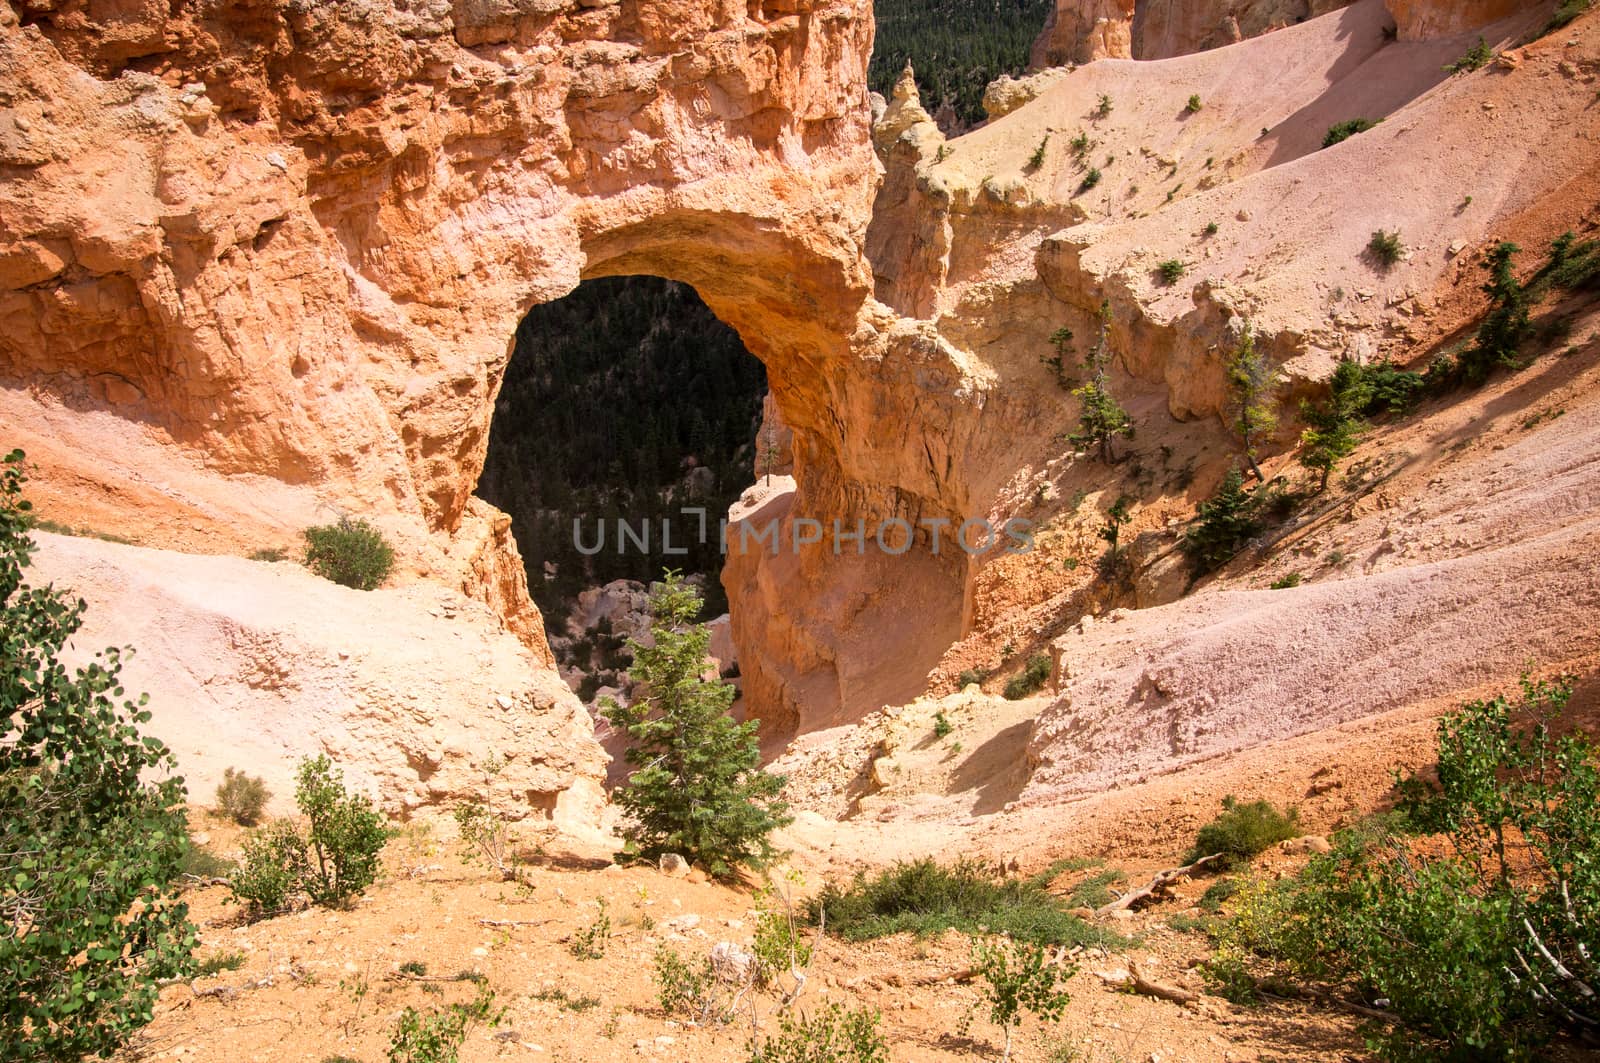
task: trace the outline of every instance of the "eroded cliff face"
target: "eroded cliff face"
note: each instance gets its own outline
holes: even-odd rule
[[[795,514],[820,521],[961,516],[971,503],[956,464],[983,391],[958,352],[874,302],[862,245],[879,167],[871,150],[865,72],[873,28],[866,0],[707,2],[359,0],[331,4],[260,0],[225,6],[0,3],[0,163],[0,397],[10,434],[37,461],[40,508],[158,546],[233,552],[293,543],[300,528],[348,512],[375,519],[398,544],[408,574],[442,581],[492,605],[541,661],[549,658],[503,518],[473,499],[495,392],[520,314],[596,275],[652,273],[688,282],[766,364],[780,420],[794,431]],[[835,566],[826,557],[805,561],[804,583],[752,576],[733,587],[746,677],[774,728],[835,716],[859,700],[852,681],[896,636],[851,634],[899,577]],[[960,581],[942,580],[932,611],[939,630],[959,624]],[[910,676],[938,655],[906,654]]]

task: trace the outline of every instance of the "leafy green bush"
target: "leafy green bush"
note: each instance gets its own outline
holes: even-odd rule
[[[943,739],[953,732],[953,726],[942,708],[935,712],[933,728],[933,733],[936,739]]]
[[[633,739],[624,756],[635,769],[617,796],[618,804],[635,820],[623,831],[630,844],[649,857],[673,851],[706,867],[713,875],[728,876],[737,865],[760,866],[771,857],[770,833],[791,820],[779,795],[784,779],[761,770],[755,720],[737,724],[728,713],[736,690],[719,679],[702,680],[710,635],[705,625],[694,623],[701,609],[700,596],[675,573],[670,571],[651,593],[653,645],[629,641],[635,659],[629,674],[646,694],[625,707],[607,698],[602,712]]]
[[[599,959],[604,957],[611,935],[611,924],[605,899],[601,898],[597,900],[598,912],[594,921],[588,926],[580,929],[574,933],[569,944],[569,952],[575,957],[581,959]]]
[[[792,1011],[780,1012],[778,1033],[751,1045],[750,1063],[889,1063],[888,1045],[878,1029],[879,1012],[865,1008],[847,1010],[837,1003],[830,1003],[812,1017]]]
[[[404,1009],[397,1022],[387,1053],[388,1063],[458,1063],[460,1047],[472,1029],[481,1024],[498,1025],[503,1013],[494,1008],[495,993],[480,982],[477,994],[471,1002],[452,1004],[445,1008],[421,1012],[409,1006]]]
[[[199,960],[195,972],[197,977],[211,977],[223,972],[238,970],[246,964],[246,955],[241,950],[223,950],[211,954]]]
[[[1185,112],[1191,114],[1198,113],[1203,107],[1202,98],[1197,94],[1192,94],[1187,101],[1185,108]]]
[[[376,879],[381,851],[388,837],[383,819],[365,795],[347,793],[341,773],[324,754],[300,763],[296,798],[301,814],[309,820],[303,888],[314,903],[326,906],[343,906],[366,889]]]
[[[229,766],[225,771],[223,782],[219,784],[216,791],[217,811],[242,826],[252,826],[257,823],[271,794],[260,777],[252,777]]]
[[[1300,585],[1303,577],[1298,571],[1287,574],[1279,579],[1274,581],[1269,585],[1269,589],[1276,590],[1291,589]]]
[[[1475,46],[1468,51],[1459,59],[1443,68],[1447,73],[1456,74],[1472,72],[1480,69],[1494,58],[1494,52],[1488,45],[1484,38],[1480,36]]]
[[[1577,241],[1574,232],[1568,231],[1553,241],[1548,261],[1541,271],[1541,276],[1551,287],[1569,291],[1595,287],[1600,280],[1600,240]]]
[[[1108,117],[1112,113],[1114,106],[1114,102],[1111,96],[1107,94],[1099,94],[1097,105],[1095,112],[1096,116],[1100,118]]]
[[[1301,875],[1276,884],[1256,883],[1244,888],[1219,939],[1218,974],[1247,995],[1261,970],[1348,988],[1368,1000],[1385,997],[1400,1026],[1371,1033],[1372,1046],[1386,1059],[1524,1059],[1562,1028],[1579,1033],[1600,969],[1600,861],[1600,767],[1595,746],[1581,733],[1557,738],[1551,727],[1572,693],[1570,681],[1525,682],[1518,701],[1502,697],[1468,704],[1439,723],[1436,770],[1402,780],[1397,815],[1337,835],[1333,852],[1313,859]],[[1418,830],[1436,835],[1427,841],[1408,836]]]
[[[1459,356],[1457,368],[1469,383],[1479,384],[1497,367],[1515,367],[1518,363],[1520,346],[1530,333],[1529,293],[1517,279],[1514,270],[1514,256],[1522,250],[1514,243],[1502,242],[1486,253],[1481,265],[1491,275],[1481,289],[1490,296],[1491,304],[1478,331],[1475,343]]]
[[[1387,269],[1400,261],[1404,256],[1406,250],[1398,230],[1392,232],[1380,229],[1373,232],[1367,249],[1381,265]]]
[[[242,866],[228,879],[232,902],[246,906],[252,919],[272,915],[284,911],[298,894],[304,873],[305,853],[304,842],[292,822],[278,821],[246,836],[242,843]]]
[[[243,843],[244,864],[229,882],[234,902],[246,905],[254,917],[281,912],[303,891],[315,905],[343,907],[376,879],[379,856],[388,835],[383,819],[365,796],[346,792],[341,773],[325,755],[303,759],[298,768],[296,803],[309,828],[303,835],[292,821],[279,820],[247,836]]]
[[[12,450],[0,463],[0,884],[0,1060],[67,1060],[110,1055],[152,1019],[161,979],[191,973],[195,933],[174,884],[188,846],[183,806],[184,788],[169,749],[140,730],[151,718],[141,701],[125,701],[119,675],[123,653],[112,649],[80,668],[62,662],[63,649],[80,627],[87,607],[48,586],[23,586],[24,574],[35,547],[28,535],[32,505],[23,497],[24,453]]]
[[[1010,678],[1004,687],[1004,696],[1009,700],[1019,700],[1035,693],[1044,687],[1049,678],[1051,667],[1050,657],[1043,653],[1030,656],[1022,672]]]
[[[1089,191],[1096,187],[1100,182],[1102,178],[1102,173],[1100,169],[1096,167],[1091,167],[1085,173],[1080,182],[1078,192],[1083,193]]]
[[[653,973],[659,1006],[668,1015],[681,1016],[696,1024],[719,1023],[726,1020],[733,1003],[732,996],[721,983],[710,959],[705,957],[697,964],[691,964],[664,942],[657,946],[653,961]]]
[[[1244,489],[1242,473],[1235,465],[1228,472],[1214,494],[1197,506],[1195,522],[1185,533],[1180,544],[1190,560],[1196,577],[1214,571],[1228,562],[1248,540],[1260,533],[1264,525],[1260,512],[1260,500],[1256,493]]]
[[[379,531],[365,520],[341,517],[336,524],[308,528],[302,533],[307,543],[303,561],[310,569],[330,581],[359,590],[371,590],[379,586],[390,573],[394,559],[393,551]]]
[[[1368,130],[1375,126],[1376,122],[1363,117],[1359,117],[1334,124],[1327,130],[1322,145],[1325,149],[1343,141],[1352,136]]]
[[[1076,971],[1076,967],[1060,965],[1045,946],[1001,941],[996,943],[978,942],[974,948],[974,965],[984,981],[984,995],[990,1007],[989,1019],[1003,1028],[1005,1039],[1002,1060],[1009,1060],[1014,1032],[1020,1023],[1025,1010],[1048,1022],[1058,1021],[1071,999],[1063,985]]]
[[[1264,799],[1242,805],[1230,796],[1223,798],[1223,811],[1211,822],[1201,828],[1185,862],[1217,854],[1227,857],[1221,864],[1229,867],[1246,861],[1278,843],[1299,835],[1298,811],[1291,807],[1285,815]]]
[[[1157,268],[1157,272],[1163,284],[1169,286],[1174,284],[1185,275],[1187,268],[1179,259],[1169,259],[1161,262]]]
[[[1093,927],[1067,912],[1061,899],[1048,892],[1048,880],[1001,878],[974,861],[961,861],[943,866],[930,857],[911,862],[901,862],[870,877],[860,872],[848,887],[830,884],[808,903],[807,916],[814,924],[825,912],[827,929],[848,941],[869,940],[904,931],[927,937],[952,928],[967,933],[989,932],[1035,943],[1075,944],[1101,940]]]

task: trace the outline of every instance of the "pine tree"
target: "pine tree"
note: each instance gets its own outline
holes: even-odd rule
[[[1112,357],[1109,345],[1109,328],[1111,317],[1109,302],[1103,302],[1100,311],[1100,327],[1098,339],[1086,354],[1082,366],[1091,372],[1091,380],[1072,392],[1081,402],[1079,431],[1068,437],[1077,446],[1098,446],[1102,462],[1114,464],[1113,440],[1118,436],[1131,438],[1134,433],[1131,417],[1120,405],[1110,390],[1106,372]]]
[[[1260,442],[1274,431],[1277,425],[1274,373],[1266,360],[1256,350],[1251,322],[1245,320],[1241,337],[1227,364],[1227,380],[1229,388],[1232,430],[1240,437],[1246,461],[1258,481],[1265,479],[1257,462],[1257,449]]]
[[[1516,366],[1520,344],[1531,331],[1527,292],[1515,277],[1513,258],[1522,249],[1512,242],[1501,242],[1486,254],[1481,264],[1491,277],[1481,288],[1491,299],[1491,306],[1479,330],[1475,344],[1461,355],[1460,366],[1469,383],[1480,383],[1496,366]]]
[[[1227,563],[1247,540],[1256,535],[1261,529],[1256,496],[1243,488],[1243,476],[1235,465],[1230,468],[1213,496],[1197,505],[1195,525],[1186,532],[1181,545],[1193,564],[1196,577],[1212,571]]]
[[[792,820],[778,795],[784,780],[760,769],[756,722],[735,723],[728,711],[736,695],[733,687],[718,679],[701,678],[707,663],[708,629],[695,621],[701,610],[700,597],[677,573],[670,570],[651,591],[653,645],[629,641],[634,663],[628,672],[642,693],[629,707],[606,698],[601,711],[633,740],[624,757],[635,768],[616,800],[636,821],[624,832],[630,843],[646,856],[674,852],[701,864],[713,875],[728,876],[737,865],[761,866],[772,856],[770,833]]]
[[[191,971],[194,930],[174,887],[186,844],[182,780],[172,775],[174,758],[162,743],[139,732],[151,716],[139,704],[121,699],[119,650],[108,650],[92,664],[70,669],[58,656],[81,624],[85,603],[70,601],[52,588],[23,587],[23,571],[32,557],[30,506],[22,496],[23,454],[16,450],[0,461],[0,884],[0,1060],[68,1060],[109,1055],[152,1019],[161,979]]]
[[[1330,382],[1329,399],[1319,404],[1302,403],[1302,415],[1308,424],[1301,438],[1300,464],[1320,473],[1318,491],[1325,490],[1332,470],[1340,460],[1354,451],[1365,425],[1358,414],[1371,400],[1371,389],[1358,365],[1351,361],[1340,361]]]

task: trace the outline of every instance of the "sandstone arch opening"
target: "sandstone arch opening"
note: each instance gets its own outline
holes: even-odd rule
[[[647,274],[586,280],[564,297],[532,307],[520,322],[493,413],[479,496],[507,513],[553,653],[564,677],[591,709],[603,694],[626,688],[626,637],[644,634],[646,589],[667,568],[677,569],[698,585],[718,643],[712,649],[724,674],[737,675],[726,619],[729,598],[722,585],[719,522],[760,471],[787,472],[779,425],[762,426],[766,369],[689,285]]]

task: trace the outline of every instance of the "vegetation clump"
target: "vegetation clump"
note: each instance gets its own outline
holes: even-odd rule
[[[1064,965],[1043,945],[1002,940],[994,943],[980,942],[973,947],[974,966],[984,981],[984,994],[989,1007],[989,1019],[1004,1031],[1003,1061],[1010,1060],[1013,1036],[1026,1010],[1049,1022],[1058,1021],[1071,999],[1063,984],[1076,972],[1076,967]]]
[[[1080,183],[1078,191],[1082,193],[1090,191],[1100,183],[1102,177],[1102,173],[1100,169],[1096,167],[1091,167],[1085,173]]]
[[[497,1026],[504,1012],[494,1007],[495,993],[480,982],[474,1000],[424,1012],[408,1005],[398,1018],[387,1052],[388,1063],[458,1063],[461,1046],[472,1029],[479,1025]]]
[[[1406,250],[1398,230],[1390,231],[1380,229],[1374,231],[1367,246],[1368,251],[1386,270],[1398,263],[1404,256]]]
[[[1272,846],[1299,835],[1298,811],[1292,807],[1283,813],[1264,799],[1242,804],[1230,795],[1222,800],[1223,811],[1213,820],[1201,828],[1185,862],[1220,854],[1226,858],[1220,862],[1224,867],[1235,866],[1265,851]]]
[[[1209,978],[1237,998],[1249,1000],[1265,978],[1308,982],[1366,1002],[1381,1001],[1388,1022],[1368,1029],[1370,1046],[1385,1060],[1530,1058],[1557,1033],[1580,1033],[1591,1026],[1594,987],[1600,977],[1600,865],[1600,762],[1593,742],[1579,732],[1557,737],[1554,726],[1572,693],[1571,680],[1524,680],[1520,697],[1471,702],[1438,724],[1436,769],[1401,780],[1396,813],[1335,836],[1333,852],[1314,858],[1300,875],[1277,882],[1252,882],[1241,888],[1208,966]]]
[[[1272,434],[1277,428],[1276,376],[1267,360],[1257,351],[1253,329],[1249,321],[1245,319],[1238,341],[1226,363],[1230,425],[1241,442],[1245,459],[1258,481],[1265,479],[1258,464],[1257,453],[1261,442]]]
[[[1480,69],[1486,65],[1494,58],[1494,52],[1481,35],[1476,44],[1456,61],[1444,67],[1445,71],[1452,74],[1459,74],[1472,72]]]
[[[1518,365],[1519,347],[1531,332],[1528,292],[1516,278],[1513,259],[1521,249],[1512,242],[1500,242],[1485,255],[1481,265],[1490,274],[1482,289],[1490,298],[1490,307],[1478,331],[1475,343],[1461,354],[1457,362],[1458,369],[1470,384],[1480,383],[1497,367]]]
[[[1363,117],[1359,117],[1334,124],[1327,130],[1322,145],[1325,149],[1343,141],[1354,135],[1364,132],[1374,127],[1378,123]]]
[[[217,811],[241,826],[254,826],[258,821],[271,795],[263,780],[230,767],[225,770],[223,782],[219,784],[216,791]]]
[[[629,641],[635,661],[629,673],[643,694],[626,707],[608,698],[602,711],[633,740],[624,756],[634,769],[617,795],[618,804],[633,818],[624,833],[632,849],[649,857],[672,851],[701,864],[715,876],[728,876],[739,865],[759,867],[772,856],[771,833],[791,820],[779,795],[784,778],[762,771],[755,720],[737,724],[728,713],[736,690],[720,679],[702,679],[710,636],[707,627],[694,621],[701,609],[700,596],[673,571],[651,591],[652,645]]]
[[[341,771],[324,755],[302,760],[297,771],[296,804],[307,825],[304,832],[292,821],[280,820],[253,832],[243,843],[244,864],[228,883],[234,902],[244,904],[257,917],[283,911],[302,892],[314,904],[329,907],[344,907],[376,880],[380,853],[389,835],[382,818],[365,795],[347,792]]]
[[[751,1045],[750,1063],[889,1063],[888,1045],[878,1027],[880,1016],[875,1010],[864,1008],[846,1009],[838,1003],[830,1003],[809,1016],[797,1009],[780,1012],[777,1032]]]
[[[1319,473],[1318,492],[1325,490],[1333,468],[1354,450],[1365,427],[1359,413],[1371,403],[1372,388],[1358,363],[1346,360],[1339,363],[1330,381],[1328,398],[1319,404],[1303,403],[1300,411],[1308,426],[1301,435],[1300,464]]]
[[[1189,558],[1195,575],[1200,576],[1220,568],[1233,558],[1248,540],[1259,534],[1264,526],[1261,510],[1261,500],[1256,493],[1243,488],[1243,473],[1234,465],[1228,472],[1212,497],[1198,504],[1194,523],[1185,533],[1180,545]]]
[[[1027,167],[1030,171],[1039,169],[1044,163],[1050,135],[1046,134],[1039,143],[1028,160]]]
[[[330,581],[359,590],[374,590],[387,578],[393,566],[394,553],[380,531],[364,520],[341,517],[336,524],[307,528],[303,533],[306,543],[304,562],[308,568]]]
[[[181,781],[168,747],[141,731],[151,718],[142,701],[125,700],[120,678],[123,651],[108,650],[82,667],[63,663],[62,652],[83,622],[86,606],[49,586],[24,586],[24,571],[32,560],[31,505],[23,496],[24,454],[14,450],[0,460],[0,884],[0,1059],[39,1060],[110,1056],[151,1020],[162,980],[192,974],[195,931],[173,885],[188,848]]]
[[[1161,262],[1157,268],[1157,272],[1163,284],[1169,286],[1174,284],[1186,274],[1187,268],[1182,261],[1175,259],[1169,259]]]
[[[1199,94],[1191,94],[1185,106],[1185,112],[1189,114],[1198,113],[1203,107],[1203,103]]]
[[[1050,658],[1044,654],[1036,654],[1029,657],[1022,672],[1012,677],[1007,682],[1004,689],[1004,696],[1009,700],[1019,700],[1035,693],[1044,687],[1049,678],[1051,667]]]
[[[952,929],[967,933],[989,932],[1032,943],[1072,945],[1098,940],[1096,929],[1066,911],[1062,900],[1048,891],[1048,881],[1040,878],[1003,878],[975,861],[965,860],[945,865],[927,857],[915,861],[898,863],[869,877],[865,872],[858,873],[851,885],[828,884],[808,905],[807,916],[812,923],[825,916],[827,929],[850,941],[868,940],[906,931],[924,937]]]

